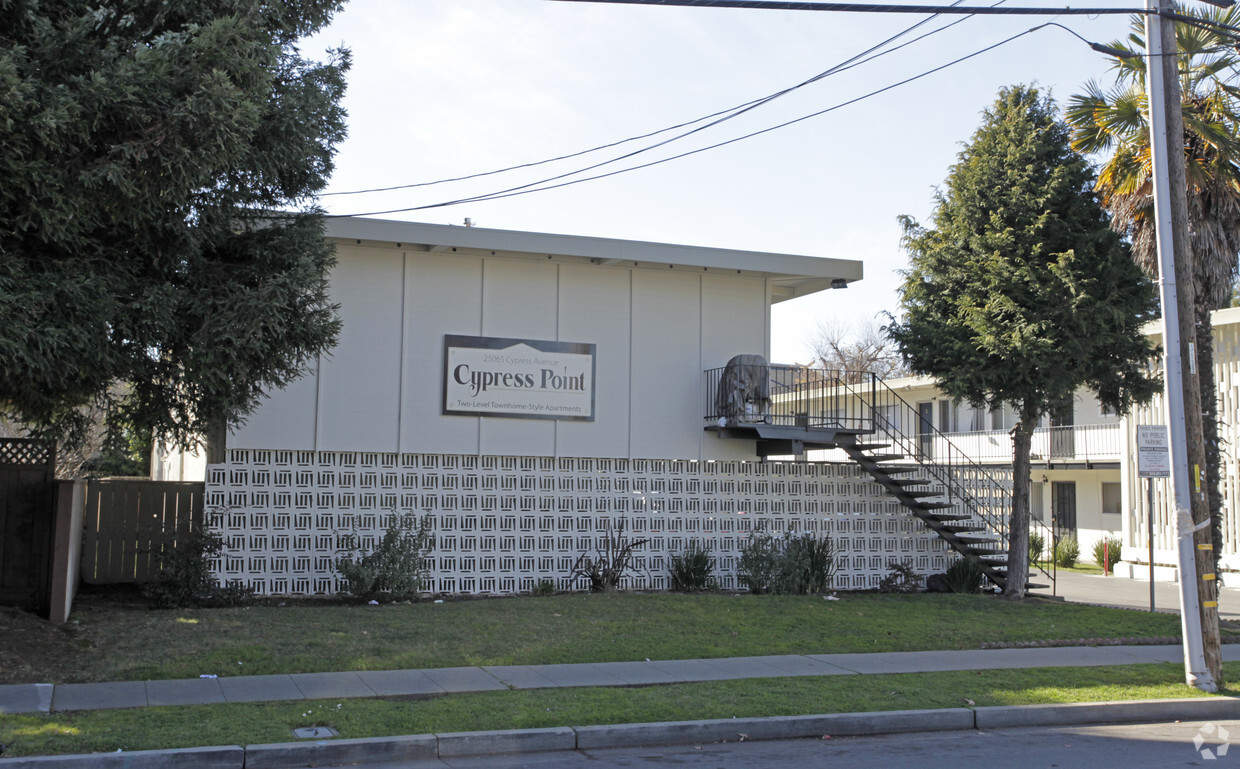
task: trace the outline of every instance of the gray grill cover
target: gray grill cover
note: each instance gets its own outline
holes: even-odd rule
[[[762,355],[735,355],[726,365],[718,385],[716,408],[719,415],[729,418],[737,418],[746,416],[746,401],[753,402],[761,415],[769,411],[770,399],[769,368],[766,360]]]

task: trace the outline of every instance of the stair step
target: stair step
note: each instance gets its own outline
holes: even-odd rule
[[[899,494],[916,499],[938,498],[943,496],[942,492],[932,491],[913,491],[900,489]]]
[[[866,460],[876,463],[895,461],[906,458],[903,454],[865,454],[861,457]]]
[[[1004,544],[997,537],[991,536],[982,536],[975,534],[970,534],[967,536],[958,536],[957,541],[970,546],[979,545],[999,545]]]
[[[902,479],[890,478],[885,482],[892,484],[902,486],[917,486],[930,485],[933,483],[928,479],[920,478]]]
[[[849,449],[863,452],[873,450],[890,448],[892,444],[886,443],[856,443],[846,446]]]

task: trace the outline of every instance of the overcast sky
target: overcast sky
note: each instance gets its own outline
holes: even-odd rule
[[[898,271],[906,266],[897,217],[903,213],[928,223],[935,191],[1001,86],[1036,82],[1063,103],[1090,78],[1111,83],[1110,61],[1061,28],[1045,28],[904,85],[895,85],[1048,22],[1056,22],[1093,41],[1108,43],[1126,36],[1129,16],[928,16],[610,5],[542,0],[351,0],[330,28],[303,46],[307,54],[344,44],[354,55],[348,94],[349,128],[328,193],[428,182],[545,160],[673,126],[770,95],[834,68],[920,22],[927,22],[883,50],[934,33],[906,48],[810,84],[747,114],[650,152],[593,171],[593,175],[689,151],[861,99],[791,126],[664,164],[559,189],[482,202],[388,214],[384,218],[461,225],[467,217],[483,227],[737,248],[862,260],[867,278],[849,288],[783,303],[774,309],[772,359],[777,362],[805,361],[818,322],[852,324],[897,308]],[[362,214],[438,203],[504,190],[583,168],[673,136],[660,136],[549,165],[461,182],[381,193],[323,197],[331,214]],[[1137,2],[1092,0],[1091,8],[1134,8]],[[1052,7],[1048,0],[1012,0],[1008,5]]]

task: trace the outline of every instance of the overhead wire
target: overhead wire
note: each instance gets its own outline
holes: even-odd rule
[[[968,17],[957,20],[889,50],[873,53],[931,21],[936,17],[932,16],[905,29],[881,42],[826,70],[797,84],[757,99],[689,121],[640,135],[623,139],[573,153],[489,171],[432,181],[357,190],[322,193],[320,197],[376,193],[423,187],[469,180],[548,164],[578,157],[658,135],[716,118],[710,123],[640,150],[562,175],[531,183],[539,184],[592,170],[657,148],[720,124],[780,98],[799,89],[901,49],[966,21]],[[521,188],[512,188],[504,192]]]
[[[332,214],[332,218],[351,216],[373,216],[439,208],[478,202],[483,202],[556,189],[606,178],[659,165],[729,145],[774,131],[823,115],[865,100],[936,73],[983,54],[1050,26],[1063,27],[1054,23],[1046,23],[1023,31],[1007,38],[941,65],[854,98],[788,121],[726,140],[656,160],[596,175],[549,184],[599,167],[638,154],[634,153],[583,169],[508,189],[443,202],[353,214]],[[662,146],[666,141],[654,146]]]

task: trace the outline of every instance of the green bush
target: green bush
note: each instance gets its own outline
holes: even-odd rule
[[[805,534],[787,540],[785,550],[784,567],[781,572],[782,587],[786,593],[803,594],[825,593],[831,590],[837,568],[837,561],[834,543],[829,537],[818,538],[812,535]]]
[[[552,595],[556,592],[556,588],[554,580],[547,578],[542,578],[536,582],[531,590],[531,594],[535,596],[548,596]]]
[[[1070,567],[1074,566],[1079,558],[1080,552],[1079,544],[1075,536],[1067,535],[1058,540],[1055,545],[1054,552],[1054,561],[1059,566],[1066,567]]]
[[[683,553],[672,555],[669,573],[671,590],[679,592],[699,592],[717,589],[717,582],[714,576],[716,561],[707,548],[696,541],[692,541]]]
[[[752,534],[742,551],[738,576],[741,583],[754,593],[797,594],[820,593],[831,590],[838,565],[834,543],[829,537],[818,538],[810,534],[795,536],[788,534],[778,538],[763,532]]]
[[[985,574],[981,566],[976,560],[968,558],[958,558],[948,568],[944,576],[946,584],[951,592],[971,594],[981,592],[985,582]]]
[[[415,597],[421,592],[426,582],[428,567],[428,554],[433,545],[429,516],[423,516],[419,523],[412,513],[397,514],[393,513],[383,537],[373,551],[365,555],[361,554],[358,536],[354,533],[344,536],[343,548],[350,553],[336,562],[336,569],[346,581],[345,591],[363,600],[403,600]]]
[[[609,520],[605,521],[603,537],[596,545],[593,555],[588,551],[582,553],[574,564],[570,574],[570,581],[575,582],[583,578],[587,581],[591,592],[612,592],[619,589],[629,569],[633,567],[635,550],[648,544],[649,539],[635,540],[626,535],[627,519],[622,518],[614,524]]]
[[[924,577],[915,571],[911,561],[898,562],[892,561],[889,565],[890,572],[880,580],[878,588],[880,593],[912,593],[920,591],[924,581]]]
[[[157,608],[220,607],[244,605],[253,598],[254,590],[237,581],[222,585],[212,571],[212,564],[224,550],[223,537],[213,530],[210,523],[204,522],[161,552],[161,572],[158,580],[142,585],[142,592]]]
[[[1120,560],[1122,541],[1119,537],[1110,536],[1098,540],[1093,547],[1094,560],[1106,571],[1111,571],[1116,563]]]
[[[1043,560],[1045,548],[1045,540],[1043,536],[1040,532],[1031,532],[1030,531],[1029,539],[1030,563],[1037,563]]]

